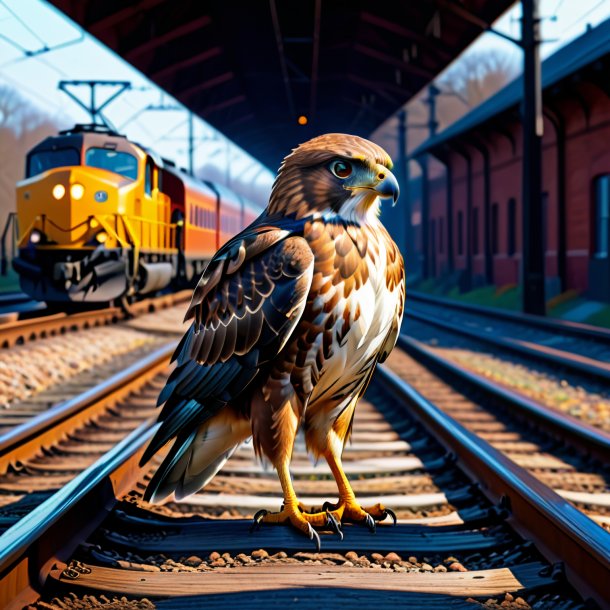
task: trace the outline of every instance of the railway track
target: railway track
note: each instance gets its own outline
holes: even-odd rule
[[[71,314],[60,313],[35,317],[23,320],[10,320],[0,323],[0,347],[6,348],[21,345],[32,340],[55,336],[84,329],[108,325],[127,319],[123,311],[117,307],[103,308]],[[164,309],[189,300],[192,294],[192,290],[185,290],[180,292],[142,300],[132,305],[131,315],[136,316]]]
[[[455,367],[468,369],[473,376],[484,377],[497,386],[522,395],[523,400],[532,400],[543,406],[572,415],[578,420],[610,433],[610,340],[605,338],[606,331],[589,327],[574,329],[571,323],[567,325],[574,336],[556,330],[548,331],[546,325],[561,326],[559,321],[534,319],[534,328],[517,324],[512,318],[521,318],[518,314],[509,313],[508,327],[501,315],[494,312],[494,320],[479,316],[475,311],[462,312],[462,304],[455,310],[451,304],[445,310],[435,301],[431,308],[425,301],[425,312],[421,303],[410,310],[402,331],[446,363],[445,369],[452,363]],[[600,336],[590,337],[590,332]],[[542,332],[537,325],[544,326]]]
[[[246,443],[205,490],[180,503],[151,506],[140,499],[148,473],[135,465],[154,427],[149,419],[0,536],[0,588],[9,607],[58,608],[196,608],[216,603],[257,609],[282,602],[303,608],[330,604],[342,609],[355,604],[421,608],[526,607],[571,609],[583,607],[577,592],[600,603],[609,596],[610,535],[545,484],[421,395],[387,367],[379,372],[357,412],[352,443],[346,448],[345,467],[363,504],[382,502],[396,511],[399,525],[379,524],[375,534],[358,525],[345,525],[343,539],[331,532],[322,533],[322,553],[316,554],[308,539],[286,527],[269,526],[250,532],[251,517],[258,508],[279,509],[281,494],[275,474],[257,465],[251,446]],[[318,506],[337,495],[327,468],[309,463],[300,443],[293,458],[294,483],[303,503]],[[140,408],[153,410],[154,385],[138,397]],[[98,427],[90,429],[89,443],[98,435]],[[559,555],[564,560],[563,569],[556,562]]]
[[[570,372],[598,381],[610,382],[610,330],[583,324],[558,319],[544,318],[462,303],[409,291],[409,319],[492,346],[496,349],[509,352],[531,359],[539,359]]]

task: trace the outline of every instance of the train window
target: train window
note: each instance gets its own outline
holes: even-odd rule
[[[85,160],[85,164],[89,166],[110,171],[121,175],[132,180],[136,180],[138,172],[137,169],[137,160],[132,154],[101,148],[89,148],[86,153]]]
[[[516,252],[516,231],[517,215],[516,202],[515,198],[510,198],[508,202],[508,227],[507,252],[509,256],[514,256]]]
[[[491,244],[492,254],[497,255],[499,252],[499,207],[497,203],[493,203],[491,210]]]
[[[594,187],[594,217],[595,221],[594,228],[595,235],[594,248],[594,258],[608,258],[610,242],[610,174],[606,174],[595,179]]]
[[[478,256],[479,252],[479,209],[474,207],[472,214],[472,234],[473,254]]]
[[[27,164],[27,177],[34,176],[48,170],[60,167],[76,166],[80,165],[80,155],[78,150],[74,148],[62,148],[60,149],[36,152],[30,155]]]
[[[148,159],[145,166],[145,181],[144,179],[145,192],[148,196],[152,195],[152,189],[153,169],[152,165]]]

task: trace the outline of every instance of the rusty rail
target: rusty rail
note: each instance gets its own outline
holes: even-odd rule
[[[568,579],[584,598],[591,597],[602,607],[610,597],[610,534],[544,484],[493,447],[460,424],[422,396],[385,366],[380,366],[377,373],[384,386],[398,398],[450,452],[454,454],[462,467],[478,481],[483,492],[494,501],[503,504],[511,513],[510,524],[527,539],[533,540],[537,547],[550,562],[558,564],[562,562]]]
[[[408,298],[415,301],[426,302],[430,304],[482,315],[488,317],[529,326],[551,331],[557,331],[580,338],[595,339],[604,342],[610,342],[610,329],[595,326],[589,324],[556,318],[543,317],[529,314],[457,301],[452,299],[438,297],[409,289]]]
[[[439,371],[442,375],[464,382],[492,398],[510,406],[511,414],[521,413],[530,421],[534,421],[547,432],[576,447],[585,454],[592,455],[603,463],[610,463],[610,434],[570,415],[557,411],[508,388],[495,383],[435,353],[419,342],[405,335],[400,335],[397,345],[409,354],[428,367]]]
[[[154,420],[149,420],[134,431],[97,462],[78,475],[74,479],[3,534],[0,538],[0,607],[10,602],[24,605],[36,597],[34,588],[41,584],[56,562],[68,557],[81,539],[101,522],[118,497],[129,490],[141,473],[137,464],[140,454],[154,427]],[[107,410],[109,406],[141,387],[168,366],[175,344],[170,343],[155,351],[146,358],[72,400],[67,401],[0,437],[0,465],[5,472],[9,464],[33,455],[47,444],[57,440],[84,421],[88,421]]]
[[[118,306],[104,309],[68,314],[63,313],[37,317],[25,320],[13,321],[0,324],[0,346],[9,347],[37,338],[43,338],[78,330],[111,324],[127,319]],[[191,290],[186,290],[176,293],[143,300],[133,304],[132,308],[135,315],[141,315],[169,307],[188,300],[192,294]]]

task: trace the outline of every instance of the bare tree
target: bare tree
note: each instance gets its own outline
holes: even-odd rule
[[[15,211],[15,184],[24,177],[25,157],[27,152],[36,144],[49,135],[57,133],[59,123],[66,121],[48,115],[30,103],[16,90],[8,86],[0,86],[0,232],[3,228],[9,212]]]
[[[441,86],[444,90],[457,96],[466,104],[473,107],[490,97],[516,77],[518,73],[518,68],[510,56],[495,50],[466,54],[451,68],[440,82]]]

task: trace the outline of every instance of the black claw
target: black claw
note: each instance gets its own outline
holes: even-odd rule
[[[320,538],[318,534],[313,528],[310,523],[309,525],[308,523],[309,529],[309,538],[310,540],[314,540],[316,545],[316,552],[320,552],[321,548],[321,543]]]
[[[327,526],[335,533],[340,536],[340,540],[343,540],[343,533],[341,529],[341,525],[334,515],[327,510]]]
[[[383,519],[385,519],[388,515],[392,518],[394,527],[397,523],[397,517],[394,511],[390,509],[386,508],[384,512]]]
[[[375,521],[370,514],[367,513],[367,514],[364,520],[364,524],[368,527],[371,532],[374,533],[376,532],[376,525]]]
[[[265,509],[260,509],[262,510],[257,511],[253,518],[253,522],[250,528],[250,532],[252,532],[259,529],[260,527],[261,522],[265,515],[269,514],[269,511]]]

